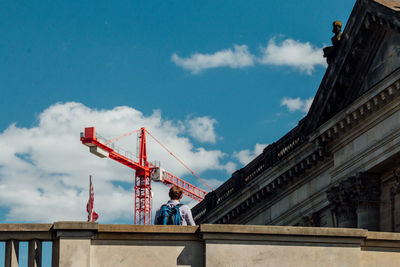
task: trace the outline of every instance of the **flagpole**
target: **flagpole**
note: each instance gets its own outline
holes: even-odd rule
[[[88,221],[91,222],[92,220],[92,210],[91,195],[92,178],[92,177],[93,176],[89,175],[89,196],[88,200],[89,198],[88,204],[89,202],[89,212]]]
[[[88,214],[88,222],[94,222],[98,219],[99,215],[94,211],[94,190],[92,180],[92,175],[90,175],[89,178],[89,198],[87,204],[87,209],[86,207]]]

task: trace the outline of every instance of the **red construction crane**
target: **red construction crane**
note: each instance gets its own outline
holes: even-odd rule
[[[198,201],[203,200],[207,192],[167,172],[159,167],[152,164],[147,160],[146,139],[146,133],[148,134],[191,172],[212,190],[213,189],[209,186],[170,151],[156,139],[144,128],[107,141],[100,137],[95,135],[95,127],[85,128],[85,132],[81,134],[80,141],[85,145],[89,147],[90,152],[102,158],[108,157],[121,163],[135,170],[135,224],[151,224],[151,180],[162,183],[170,187],[177,186],[181,188],[184,194]],[[113,146],[112,142],[124,137],[135,133],[140,131],[139,154],[138,163],[132,159],[132,154],[125,152],[124,156],[120,150]]]

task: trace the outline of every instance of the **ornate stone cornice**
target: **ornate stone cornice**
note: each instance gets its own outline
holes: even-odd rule
[[[318,145],[326,146],[327,144],[331,143],[363,121],[367,120],[372,114],[391,102],[400,95],[400,79],[398,78],[400,75],[400,70],[395,73],[393,78],[390,77],[373,88],[367,93],[361,97],[349,107],[336,115],[322,126],[310,136],[310,141],[314,142]]]
[[[304,154],[298,159],[292,163],[285,162],[287,163],[284,165],[290,165],[286,168],[287,169],[264,186],[257,190],[249,184],[250,190],[254,190],[247,198],[243,198],[243,194],[238,200],[233,197],[238,195],[233,195],[234,191],[233,188],[228,189],[225,184],[220,188],[226,190],[220,190],[226,194],[222,194],[216,191],[213,195],[215,205],[218,205],[229,196],[231,204],[233,201],[235,206],[230,206],[230,211],[228,208],[224,210],[226,214],[218,214],[219,219],[212,223],[232,223],[236,221],[242,216],[246,216],[248,211],[256,206],[260,203],[264,203],[269,201],[276,196],[279,192],[283,192],[288,185],[297,181],[301,177],[310,169],[324,159],[325,153],[321,147],[316,147],[307,154]],[[207,208],[213,208],[202,205],[202,212],[195,212],[195,220],[201,221],[201,219],[206,213]],[[241,171],[236,171],[233,176],[238,181],[246,181],[246,178]],[[201,202],[196,208],[200,207]],[[257,181],[253,181],[253,183],[257,183]],[[217,206],[213,206],[214,210]],[[257,177],[258,180],[261,177]],[[225,202],[224,205],[228,205]]]

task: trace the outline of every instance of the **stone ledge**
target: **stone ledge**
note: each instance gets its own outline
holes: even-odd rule
[[[244,234],[285,235],[317,236],[342,237],[362,238],[366,238],[368,231],[363,229],[343,228],[333,228],[311,227],[280,226],[268,226],[246,225],[235,225],[205,224],[201,224],[200,227],[200,233],[229,233]]]
[[[97,231],[99,226],[99,224],[95,222],[74,221],[73,221],[62,221],[58,222],[54,222],[53,227],[54,230],[83,230],[87,231],[88,230]]]
[[[51,227],[52,229],[53,224],[0,224],[0,241],[14,240],[23,241],[35,240],[50,241],[52,240]]]
[[[26,232],[35,231],[33,232],[41,231],[45,232],[50,230],[53,225],[54,224],[0,224],[0,232],[9,232],[13,231],[20,232]]]
[[[161,233],[159,234],[166,233],[192,234],[197,232],[200,226],[172,226],[150,225],[123,225],[115,224],[117,225],[109,224],[100,224],[98,230],[100,234],[100,232],[119,233]]]
[[[363,239],[367,241],[400,241],[400,233],[384,232],[374,232],[363,229],[349,228],[334,228],[312,227],[278,226],[244,225],[212,224],[203,224],[199,226],[171,226],[149,225],[136,225],[104,224],[74,221],[68,222],[56,222],[53,224],[0,224],[0,233],[10,235],[25,235],[29,232],[41,234],[44,232],[49,234],[53,231],[60,232],[90,232],[105,235],[121,236],[122,235],[133,236],[135,235],[140,236],[163,235],[169,238],[175,235],[178,239],[187,238],[191,239],[192,234],[198,238],[200,234],[212,235],[215,234],[224,235],[231,234],[235,235],[258,236],[268,235],[273,236],[292,236],[316,238],[323,237],[330,237]]]
[[[367,240],[387,240],[400,241],[400,233],[388,232],[378,232],[368,231],[367,234]]]

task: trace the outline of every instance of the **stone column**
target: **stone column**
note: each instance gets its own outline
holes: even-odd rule
[[[400,192],[400,167],[398,167],[393,170],[393,174],[395,179],[393,186],[390,189],[390,205],[391,213],[390,211],[391,217],[391,230],[394,232],[400,232],[400,230],[398,226],[396,218],[396,214],[400,214],[398,211],[399,211],[400,205],[400,200],[399,196]]]
[[[355,183],[355,190],[357,194],[357,227],[360,228],[366,229],[370,231],[379,231],[380,219],[380,181],[380,177],[377,175],[369,173],[360,173],[356,176]]]
[[[338,227],[341,228],[357,228],[357,214],[356,214],[354,206],[352,205],[347,206],[349,204],[344,204],[345,206],[338,206],[336,209],[336,214],[338,222]]]
[[[5,267],[18,267],[19,263],[19,241],[15,240],[8,240],[7,242],[6,240],[5,257]]]
[[[303,216],[299,223],[299,226],[312,227],[320,227],[320,217],[318,213],[312,213],[312,214],[305,216]]]
[[[327,192],[327,197],[329,201],[332,205],[332,210],[335,215],[337,219],[337,227],[344,228],[357,228],[357,216],[355,203],[354,199],[353,182],[352,184],[353,177],[350,178],[340,183],[336,186],[330,188]]]
[[[39,240],[31,240],[29,241],[28,252],[28,267],[41,267],[42,265],[42,242]]]

